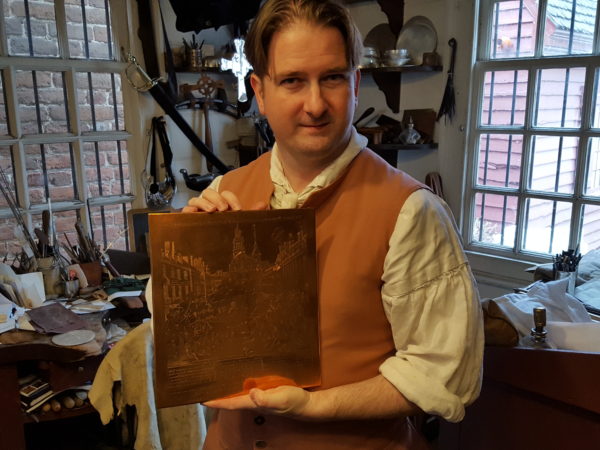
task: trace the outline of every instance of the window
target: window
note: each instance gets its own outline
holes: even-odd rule
[[[598,4],[597,0],[481,0],[479,14],[480,26],[476,61],[474,65],[469,146],[472,152],[469,157],[465,229],[469,250],[524,260],[543,260],[560,251],[579,246],[581,253],[600,248],[600,124]]]
[[[79,220],[100,247],[128,249],[127,234],[123,232],[132,200],[128,161],[127,144],[131,136],[126,130],[121,74],[124,66],[115,50],[115,29],[112,18],[122,15],[123,2],[103,0],[3,0],[0,33],[0,151],[1,185],[8,188],[9,204],[4,194],[0,196],[0,255],[9,261],[21,251],[22,230],[25,226],[33,236],[34,228],[41,228],[43,210],[51,210],[54,220],[57,240],[67,245],[77,243],[75,224]],[[22,218],[16,219],[10,203],[14,203]]]

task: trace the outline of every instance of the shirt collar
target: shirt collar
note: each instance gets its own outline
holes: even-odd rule
[[[274,185],[274,193],[271,202],[272,208],[295,208],[301,206],[311,193],[327,186],[333,182],[363,148],[365,148],[368,142],[367,138],[359,134],[353,126],[351,137],[349,143],[343,152],[308,184],[300,193],[294,192],[285,174],[279,158],[279,150],[276,142],[271,152],[270,176]]]

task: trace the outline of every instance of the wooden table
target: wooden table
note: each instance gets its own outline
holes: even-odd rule
[[[459,424],[442,423],[439,448],[446,450],[538,450],[592,449],[600,447],[600,353],[590,353],[559,350],[520,348],[487,347],[485,351],[483,384],[480,398],[468,408],[464,421]]]

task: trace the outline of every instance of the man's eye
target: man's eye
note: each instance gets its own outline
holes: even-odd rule
[[[282,85],[291,86],[298,83],[300,79],[296,78],[285,78],[287,79],[283,79],[281,82]]]
[[[335,74],[330,74],[324,77],[323,80],[326,83],[330,85],[338,85],[345,82],[347,78],[345,74],[339,73]]]

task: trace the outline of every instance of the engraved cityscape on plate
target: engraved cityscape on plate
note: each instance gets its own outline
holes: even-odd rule
[[[164,407],[200,402],[243,392],[244,382],[273,375],[290,379],[302,387],[317,386],[320,381],[319,347],[314,224],[314,211],[306,209],[232,212],[206,214],[153,214],[149,216],[151,250],[153,314],[157,407]]]

